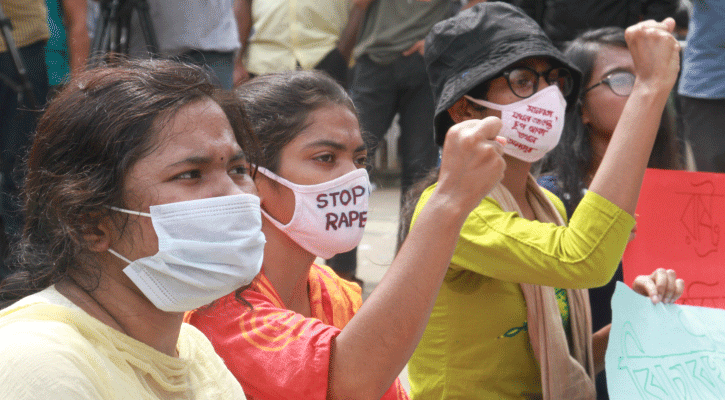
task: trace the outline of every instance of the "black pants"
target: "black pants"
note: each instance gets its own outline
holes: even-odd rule
[[[432,91],[425,68],[423,57],[418,53],[405,57],[401,56],[390,64],[382,65],[376,63],[366,56],[361,56],[356,63],[351,90],[352,99],[358,111],[363,131],[372,135],[374,140],[371,144],[369,158],[373,155],[376,146],[389,129],[396,114],[399,114],[400,134],[398,150],[402,166],[401,189],[404,193],[416,181],[426,175],[428,171],[436,166],[438,159],[438,149],[433,138],[433,118],[435,110]]]
[[[315,67],[315,69],[326,72],[342,86],[342,87],[347,88],[348,65],[344,58],[337,48],[335,48],[327,54]]]
[[[18,103],[18,94],[10,87],[0,81],[0,156],[2,167],[1,213],[5,236],[0,244],[5,246],[2,251],[7,252],[8,241],[12,243],[19,234],[24,220],[20,207],[19,190],[23,178],[20,165],[31,141],[32,133],[35,129],[39,112],[31,110],[31,105],[26,98],[23,103]],[[45,61],[45,42],[42,41],[20,48],[19,52],[32,87],[37,107],[43,107],[48,91],[48,79]],[[6,51],[0,54],[0,73],[18,83],[20,82],[16,69],[12,61],[10,53]],[[0,279],[7,275],[9,271],[7,266],[0,260]]]
[[[722,123],[725,112],[725,99],[701,99],[681,96],[680,100],[683,124],[685,132],[685,136],[690,142],[698,171],[715,172],[725,172],[725,129]]]

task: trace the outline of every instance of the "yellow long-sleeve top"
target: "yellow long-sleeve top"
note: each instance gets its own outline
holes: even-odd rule
[[[422,339],[409,363],[409,374],[412,399],[531,399],[541,395],[540,369],[529,342],[526,305],[519,283],[528,283],[561,288],[585,288],[601,286],[610,280],[620,261],[634,223],[634,218],[604,198],[590,191],[584,197],[573,215],[568,227],[528,220],[513,212],[504,212],[496,201],[487,196],[470,214],[464,224],[453,257]],[[415,211],[413,222],[431,195],[434,185],[423,193]],[[566,216],[562,203],[550,192],[545,191],[562,215]]]

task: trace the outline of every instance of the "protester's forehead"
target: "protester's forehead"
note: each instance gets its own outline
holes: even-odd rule
[[[509,66],[507,69],[519,67],[528,67],[534,69],[545,69],[550,67],[554,65],[555,61],[548,57],[540,56],[536,56],[532,57],[528,57],[518,61]]]
[[[231,150],[235,153],[243,153],[237,138],[225,113],[217,103],[210,99],[204,99],[184,105],[173,113],[169,113],[154,121],[154,126],[151,130],[153,146],[148,155],[176,153],[202,153],[218,146],[223,146]]]
[[[150,134],[155,136],[155,140],[160,144],[174,138],[180,134],[199,130],[204,131],[211,126],[204,125],[205,117],[213,117],[219,123],[227,127],[231,128],[231,124],[226,114],[222,108],[217,102],[210,98],[202,98],[176,107],[170,108],[160,113],[154,120],[151,127]]]

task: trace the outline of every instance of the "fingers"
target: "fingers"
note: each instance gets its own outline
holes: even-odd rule
[[[467,120],[451,127],[448,132],[443,147],[438,189],[449,196],[470,211],[478,204],[503,177],[505,162],[502,156],[505,139],[496,137],[502,126],[501,119],[494,117],[489,117],[482,120]]]
[[[646,20],[632,26],[635,27],[639,25],[644,27],[656,29],[660,29],[666,31],[670,33],[674,31],[675,25],[676,25],[674,19],[669,17],[658,23],[656,20]]]
[[[665,303],[672,303],[675,295],[676,289],[676,281],[677,279],[675,271],[669,268],[666,272],[667,276],[666,291],[662,296]]]
[[[684,280],[682,279],[677,279],[676,282],[676,290],[675,295],[672,299],[672,303],[678,300],[680,296],[684,293],[684,287],[685,289]]]
[[[679,51],[679,44],[671,33],[673,26],[666,22],[675,22],[669,18],[665,22],[659,23],[651,20],[642,22],[625,29],[625,38],[634,57],[636,51],[647,50],[651,51],[656,50],[658,46],[666,49],[669,47]],[[645,44],[645,48],[641,49],[636,45]],[[656,60],[648,60],[651,62]]]
[[[498,137],[498,133],[501,129],[502,123],[500,119],[496,117],[488,117],[481,120],[473,119],[466,120],[457,124],[450,128],[448,134],[454,133],[455,134],[465,134],[476,133],[482,135],[482,137],[488,140],[493,140]],[[506,140],[504,137],[500,139]]]
[[[656,269],[650,276],[654,281],[657,291],[658,296],[659,295],[660,299],[665,300],[664,294],[666,293],[668,285],[667,278],[667,271],[661,268]]]
[[[668,18],[661,22],[650,20],[641,22],[628,28],[625,32],[625,39],[633,59],[638,82],[642,81],[647,85],[656,85],[665,90],[670,90],[676,78],[679,67],[679,61],[680,45],[671,33],[674,28],[674,20]]]
[[[673,33],[676,26],[676,23],[674,19],[670,17],[667,17],[666,19],[662,21],[662,24],[666,25],[665,29],[670,33]]]
[[[403,52],[402,54],[406,57],[415,53],[415,52],[419,52],[422,56],[424,53],[424,40],[420,40],[415,43],[408,49]]]
[[[661,267],[648,276],[643,275],[636,278],[632,287],[638,293],[648,297],[652,300],[653,304],[657,304],[658,302],[673,303],[681,296],[684,291],[684,281],[677,278],[675,270],[670,269],[666,270]]]
[[[642,275],[635,278],[632,287],[633,290],[642,295],[648,297],[652,300],[653,304],[657,304],[661,299],[657,292],[657,288],[653,279],[649,276]]]
[[[495,117],[489,117],[482,120],[467,120],[453,126],[447,133],[443,149],[443,158],[448,154],[449,160],[455,158],[465,163],[464,159],[466,154],[472,157],[485,156],[489,149],[495,152],[499,157],[503,155],[503,148],[507,139],[498,136],[502,123],[500,119]]]

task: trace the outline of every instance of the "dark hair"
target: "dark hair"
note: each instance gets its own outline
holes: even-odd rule
[[[402,193],[401,206],[400,206],[398,227],[396,247],[396,255],[409,232],[413,214],[423,192],[429,187],[438,181],[440,170],[440,165],[431,170],[424,176],[413,184],[405,193]]]
[[[214,86],[203,68],[171,61],[149,60],[145,61],[120,61],[115,67],[102,67],[83,72],[68,83],[50,103],[39,121],[36,134],[26,164],[26,180],[23,190],[25,225],[15,255],[16,272],[0,284],[0,300],[12,301],[43,289],[68,277],[71,272],[78,272],[80,276],[98,279],[102,268],[95,264],[84,235],[95,230],[102,219],[109,217],[123,227],[127,219],[109,210],[109,206],[123,207],[124,182],[128,172],[136,162],[153,151],[159,145],[157,134],[159,127],[185,105],[206,99],[214,100],[226,114],[238,142],[251,162],[256,162],[258,149],[239,101],[232,94]]]
[[[326,74],[319,71],[305,71],[299,70],[258,76],[239,87],[235,93],[243,103],[252,128],[259,139],[262,154],[259,165],[276,172],[279,164],[281,150],[305,128],[309,114],[322,107],[331,104],[345,106],[358,117],[356,110],[349,96],[337,82]]]
[[[678,6],[673,16],[676,24],[676,29],[688,29],[690,20],[690,16],[692,12],[692,4],[687,0],[679,0]]]
[[[559,145],[544,157],[541,170],[546,174],[554,175],[558,180],[561,187],[562,199],[570,216],[583,196],[584,182],[591,167],[592,151],[589,128],[582,122],[581,97],[572,111],[566,114],[564,128]],[[623,28],[607,27],[585,32],[570,42],[566,47],[565,54],[582,72],[582,84],[589,82],[597,56],[603,47],[608,46],[627,49]],[[665,169],[681,169],[682,165],[676,135],[676,127],[672,109],[668,106],[664,110],[649,162],[647,167]]]

